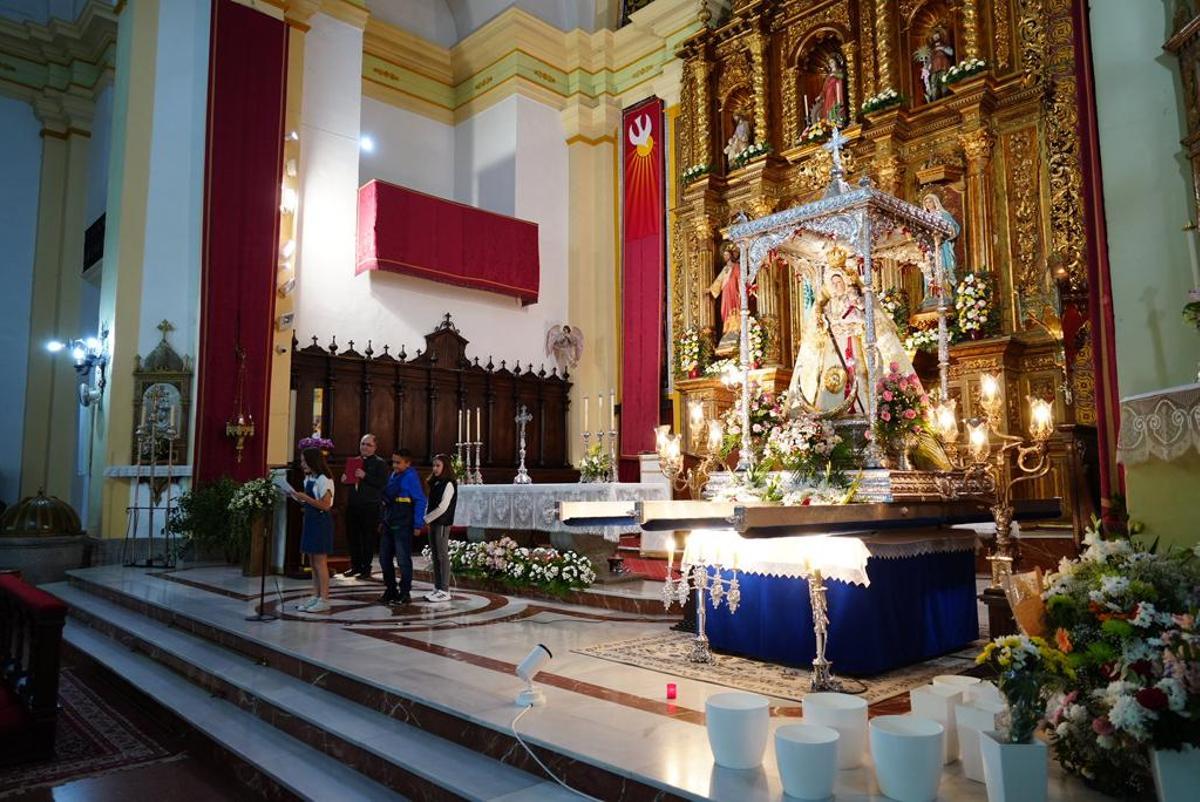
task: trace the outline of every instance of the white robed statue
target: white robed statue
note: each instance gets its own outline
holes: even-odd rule
[[[859,275],[855,267],[846,265],[847,252],[835,249],[829,252],[821,294],[813,314],[805,324],[788,394],[792,411],[818,412],[833,415],[865,415],[868,409],[868,374],[865,327],[866,309]],[[894,321],[876,304],[874,317],[880,376],[894,361],[902,374],[913,373],[912,364],[902,345]]]

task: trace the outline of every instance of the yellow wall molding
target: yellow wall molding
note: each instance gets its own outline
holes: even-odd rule
[[[581,143],[593,146],[604,144],[615,144],[615,136],[609,135],[594,138],[581,135],[576,135],[565,139],[568,146],[574,144]]]

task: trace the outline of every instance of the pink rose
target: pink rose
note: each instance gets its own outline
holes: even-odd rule
[[[891,414],[883,410],[880,414],[881,419],[886,422],[889,422],[891,419]]]
[[[1102,716],[1093,720],[1092,725],[1093,731],[1098,735],[1110,735],[1116,730],[1106,716]]]
[[[913,420],[916,416],[916,412],[912,409],[906,409],[903,413],[903,417],[908,420]]]
[[[889,371],[892,373],[899,373],[899,366],[897,362],[894,361],[889,364]]]
[[[893,393],[889,390],[885,390],[882,397],[886,401],[890,402],[894,399]]]

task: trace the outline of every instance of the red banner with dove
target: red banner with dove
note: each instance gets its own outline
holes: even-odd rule
[[[637,455],[654,449],[653,429],[659,422],[665,312],[665,221],[666,213],[664,104],[659,98],[651,98],[623,111],[621,137],[623,164],[622,263],[623,360],[620,452],[623,463],[622,479],[631,478],[628,460],[636,460]]]

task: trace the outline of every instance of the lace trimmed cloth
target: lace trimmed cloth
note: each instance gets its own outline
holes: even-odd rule
[[[1129,397],[1121,401],[1121,418],[1117,458],[1124,465],[1137,465],[1154,459],[1167,462],[1179,459],[1192,452],[1200,453],[1200,384],[1191,384]]]

